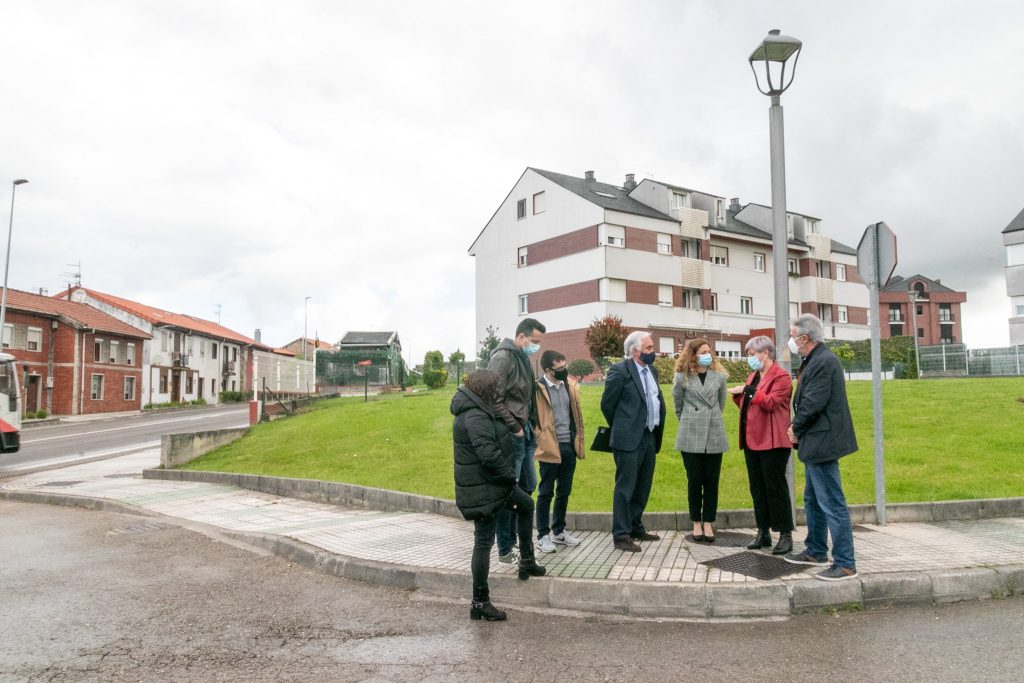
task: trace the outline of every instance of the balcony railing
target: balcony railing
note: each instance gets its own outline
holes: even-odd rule
[[[236,374],[236,361],[225,361],[223,365],[223,375],[232,375]]]

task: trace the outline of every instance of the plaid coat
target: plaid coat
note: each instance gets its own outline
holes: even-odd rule
[[[722,415],[727,395],[726,387],[727,375],[708,369],[703,385],[696,374],[676,373],[673,391],[675,410],[679,423],[675,447],[679,452],[698,453],[722,453],[728,450],[728,443]]]

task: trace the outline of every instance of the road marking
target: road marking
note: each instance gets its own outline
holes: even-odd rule
[[[22,431],[22,444],[43,442],[53,440],[73,438],[89,435],[144,428],[146,427],[181,422],[211,419],[209,415],[173,419],[119,427],[55,436],[46,437],[35,439],[25,439]],[[226,413],[227,416],[233,413]]]

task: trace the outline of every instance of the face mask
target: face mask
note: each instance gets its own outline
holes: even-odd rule
[[[754,371],[759,371],[762,369],[763,365],[762,361],[755,355],[747,356],[747,362],[750,368]]]
[[[522,350],[527,356],[535,354],[540,349],[540,345],[535,343],[529,342]]]
[[[568,371],[566,367],[561,369],[551,371],[556,380],[562,381],[566,381],[568,377]]]
[[[799,354],[799,348],[794,338],[791,337],[788,341],[787,345],[792,354]]]
[[[698,355],[698,361],[699,365],[703,367],[707,367],[711,365],[713,361],[712,354],[708,353]]]
[[[646,365],[650,365],[655,362],[656,356],[654,352],[647,353],[639,353],[639,359]]]

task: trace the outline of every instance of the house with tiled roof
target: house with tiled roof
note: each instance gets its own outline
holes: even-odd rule
[[[963,344],[961,305],[966,302],[966,293],[955,290],[943,284],[940,279],[932,279],[919,274],[904,278],[895,274],[879,291],[879,304],[881,320],[880,330],[882,339],[898,336],[916,337],[919,345]]]
[[[150,334],[112,316],[81,303],[10,289],[7,293],[7,310],[3,333],[3,350],[15,357],[23,387],[23,411],[27,414],[43,410],[50,414],[75,415],[138,410],[142,407],[143,351],[150,338]]]
[[[214,322],[185,314],[176,313],[84,287],[77,286],[58,294],[54,297],[84,304],[150,334],[152,338],[143,349],[144,376],[142,390],[145,403],[185,402],[201,399],[211,404],[219,403],[221,391],[249,391],[252,387],[254,349],[271,353],[271,347]]]
[[[775,328],[771,208],[674,184],[627,174],[622,184],[599,181],[592,170],[579,177],[527,167],[468,249],[476,262],[476,339],[486,338],[488,327],[497,327],[500,336],[512,336],[520,320],[529,315],[548,327],[543,346],[559,350],[571,359],[590,357],[583,339],[593,320],[615,314],[630,328],[651,330],[658,353],[673,355],[687,339],[706,337],[720,356],[738,358],[748,337]],[[867,339],[868,291],[857,271],[855,250],[826,236],[819,217],[787,211],[788,316],[814,312],[825,322],[827,339]]]

